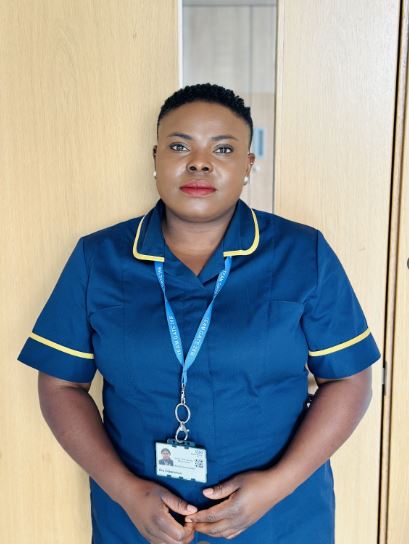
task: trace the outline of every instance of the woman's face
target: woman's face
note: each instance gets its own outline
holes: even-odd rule
[[[243,189],[244,177],[250,173],[251,165],[255,159],[255,155],[248,152],[248,146],[250,130],[246,122],[226,107],[219,104],[196,101],[181,106],[163,116],[158,129],[158,144],[153,147],[157,187],[159,195],[169,209],[178,216],[187,220],[212,220],[222,215],[235,205]],[[215,190],[204,195],[193,195],[181,190],[182,186],[194,180],[208,182]]]

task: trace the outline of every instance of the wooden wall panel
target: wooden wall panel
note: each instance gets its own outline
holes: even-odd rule
[[[381,351],[384,341],[387,258],[397,56],[399,24],[399,2],[382,0],[343,1],[305,0],[301,3],[294,0],[281,0],[278,4],[277,112],[275,190],[275,213],[321,228],[344,264]],[[373,396],[371,404],[358,428],[348,440],[332,457],[336,489],[337,507],[337,544],[375,544],[377,540],[382,400],[382,361],[378,361],[373,368]]]
[[[393,214],[396,218],[396,227],[393,233],[393,249],[397,248],[393,262],[394,268],[391,272],[391,280],[396,273],[396,283],[392,284],[391,295],[393,299],[393,314],[390,319],[391,343],[391,364],[388,410],[390,431],[388,484],[387,495],[386,538],[384,542],[390,544],[399,544],[407,542],[409,531],[409,472],[408,468],[409,450],[409,405],[408,401],[409,387],[409,221],[409,120],[408,59],[409,3],[405,0],[403,6],[401,40],[400,79],[403,79],[401,89],[404,98],[397,122],[398,126],[402,126],[402,140],[395,145],[395,154],[396,170],[393,205]]]
[[[41,415],[37,395],[37,372],[16,361],[19,352],[76,241],[81,235],[140,214],[151,207],[157,198],[153,169],[152,147],[156,141],[156,119],[162,101],[178,87],[177,0],[130,0],[95,2],[91,0],[45,0],[30,2],[15,0],[0,3],[0,106],[1,260],[0,265],[2,296],[0,373],[2,386],[0,418],[1,434],[0,466],[2,503],[0,541],[16,544],[56,544],[89,543],[90,535],[88,476],[59,446]],[[90,390],[100,406],[101,377],[98,373]]]

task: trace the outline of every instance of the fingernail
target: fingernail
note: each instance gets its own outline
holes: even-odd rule
[[[192,523],[192,520],[187,518],[185,518],[185,521],[191,523]]]
[[[196,512],[197,510],[197,508],[196,507],[192,505],[188,505],[187,509],[191,512]]]
[[[212,494],[213,492],[213,488],[209,488],[202,490],[208,494]]]

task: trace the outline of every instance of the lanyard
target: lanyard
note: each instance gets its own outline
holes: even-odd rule
[[[203,316],[191,345],[185,361],[184,362],[181,337],[175,316],[170,304],[166,296],[163,266],[161,262],[155,260],[155,269],[158,280],[163,292],[168,325],[171,339],[175,354],[179,362],[183,369],[181,380],[181,401],[176,407],[175,411],[176,417],[180,424],[179,428],[176,433],[176,441],[181,442],[177,438],[179,431],[184,431],[186,440],[188,429],[183,425],[190,419],[190,410],[185,401],[185,388],[187,381],[187,371],[196,359],[204,340],[210,325],[214,300],[226,282],[231,269],[231,256],[225,257],[225,265],[223,270],[219,273],[215,287],[212,300]],[[181,420],[178,415],[178,407],[183,406],[187,411],[188,415],[186,420]]]

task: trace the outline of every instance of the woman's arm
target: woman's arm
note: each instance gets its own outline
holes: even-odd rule
[[[62,447],[110,496],[114,500],[119,503],[124,499],[123,495],[129,481],[136,478],[122,462],[115,450],[104,429],[98,408],[93,399],[88,393],[91,383],[70,382],[56,378],[40,371],[38,377],[38,390],[40,405],[43,416],[54,435]]]
[[[41,411],[47,423],[58,441],[67,453],[84,469],[111,498],[122,506],[132,521],[148,542],[156,544],[159,542],[168,544],[189,543],[194,539],[194,530],[192,526],[184,527],[173,518],[169,510],[185,515],[194,512],[198,509],[175,495],[166,488],[155,482],[138,477],[126,467],[118,455],[106,432],[97,406],[88,392],[91,384],[70,382],[39,372],[38,387]]]
[[[313,400],[288,447],[283,455],[277,463],[265,472],[273,473],[293,490],[304,481],[328,459],[350,436],[364,415],[370,403],[372,396],[372,366],[362,371],[344,379],[331,380],[315,377],[318,387]]]
[[[363,371],[352,376],[337,380],[329,380],[315,377],[319,387],[295,434],[278,462],[267,469],[246,471],[214,486],[211,491],[203,490],[204,494],[211,499],[227,499],[211,507],[186,517],[186,522],[193,522],[195,530],[212,536],[232,539],[258,520],[264,514],[291,493],[325,462],[347,439],[352,433],[368,408],[372,396],[371,379],[371,366]]]

